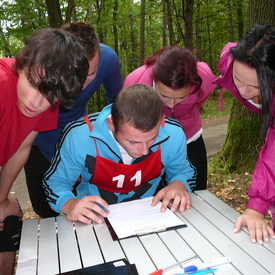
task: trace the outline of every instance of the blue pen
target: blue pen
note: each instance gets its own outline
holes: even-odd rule
[[[216,271],[219,269],[202,269],[204,270],[200,270],[192,272],[178,273],[173,275],[195,275],[208,274]]]
[[[191,265],[183,268],[183,270],[185,273],[192,272],[208,268],[220,265],[227,263],[228,263],[232,260],[228,257],[221,257],[214,259],[211,261],[205,262],[203,263],[199,263],[195,265]]]
[[[105,212],[109,212],[109,210],[100,204],[96,202],[96,204],[102,208]]]

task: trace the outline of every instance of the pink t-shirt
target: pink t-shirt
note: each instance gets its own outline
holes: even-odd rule
[[[33,131],[46,131],[55,129],[57,126],[58,108],[54,109],[50,108],[50,109],[33,118],[29,118],[23,115],[18,108],[17,89],[18,75],[14,72],[13,67],[15,63],[15,59],[9,58],[2,58],[0,61],[0,133],[0,166],[3,166],[19,148],[22,143],[29,134]]]

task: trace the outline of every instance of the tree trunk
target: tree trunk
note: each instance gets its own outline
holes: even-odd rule
[[[162,37],[163,41],[162,45],[163,47],[167,45],[167,40],[166,25],[166,20],[167,22],[166,17],[167,19],[166,12],[166,0],[162,0],[162,14],[163,12],[162,17]]]
[[[219,157],[222,162],[226,171],[230,172],[237,171],[253,171],[257,157],[262,145],[262,142],[259,137],[260,121],[260,115],[251,111],[247,108],[242,105],[238,100],[234,98],[234,100],[228,125],[227,135],[226,137],[225,144]]]
[[[178,33],[176,40],[174,37],[175,41],[175,44],[177,44],[181,41],[185,42],[185,37],[183,29],[183,22],[181,21],[184,21],[184,6],[181,6],[181,9],[177,6],[181,4],[176,4],[174,0],[171,0],[173,7],[173,11],[175,15],[175,19],[177,28],[178,29],[177,33]],[[178,12],[178,10],[182,10],[182,14]],[[183,5],[184,5],[184,0],[180,3]]]
[[[230,42],[234,42],[235,41],[234,34],[234,29],[233,18],[232,13],[231,0],[228,0],[227,4],[228,8],[228,16],[229,20],[230,32]]]
[[[172,45],[174,44],[174,36],[173,25],[172,14],[170,5],[169,0],[166,0],[168,1],[164,1],[166,2],[167,18],[167,22],[169,33],[169,44]]]
[[[140,66],[139,62],[138,47],[138,42],[137,44],[138,39],[137,38],[137,34],[135,30],[134,25],[135,20],[133,16],[133,14],[130,14],[131,30],[131,36],[130,34],[131,40],[132,58],[132,62],[130,61],[131,66],[129,71],[131,71],[135,69]]]
[[[236,98],[233,103],[225,144],[219,158],[226,167],[229,172],[238,171],[236,170],[247,171],[244,169],[253,169],[260,150],[264,141],[259,139],[260,120],[260,116],[254,113],[242,105]],[[246,24],[247,31],[255,23],[275,24],[275,0],[265,0],[261,1],[255,0],[250,0],[248,7],[248,16]]]
[[[201,52],[202,50],[202,42],[201,25],[201,0],[198,0],[197,3],[197,17],[195,23],[196,21],[196,46],[195,53],[198,60],[201,60],[202,56]]]
[[[188,0],[186,1],[185,16],[185,46],[192,51],[193,49],[193,25],[192,27],[193,11],[194,1],[192,0]]]
[[[63,23],[62,15],[61,12],[60,5],[59,1],[55,0],[46,0],[47,11],[49,16],[49,21],[50,27],[57,28],[61,27]]]
[[[76,6],[75,0],[69,0],[68,2],[68,6],[66,10],[66,16],[65,23],[70,23],[72,19],[72,15],[75,10],[75,4]]]
[[[104,1],[106,0],[99,1],[101,0],[96,0],[95,3],[95,13],[97,16],[96,24],[95,25],[97,28],[97,32],[99,39],[101,43],[104,43],[104,35],[102,23],[101,25],[100,22],[102,15],[104,7]]]
[[[141,6],[140,23],[140,65],[142,65],[145,57],[145,10],[146,0],[141,0]]]
[[[262,1],[254,0],[250,0],[249,2],[247,15],[246,29],[248,30],[254,23],[265,24],[270,24],[274,25],[275,23],[275,1],[273,0],[260,0]]]
[[[118,0],[115,0],[114,6],[113,17],[113,26],[114,40],[115,50],[118,55],[118,38],[117,21],[118,5]]]
[[[212,41],[211,37],[210,22],[211,18],[207,17],[206,20],[207,31],[208,43],[209,53],[209,57],[208,66],[209,64],[210,68],[211,68],[215,67],[213,66],[212,49]],[[206,1],[207,6],[209,6],[209,1],[207,0]]]
[[[243,9],[243,0],[239,0],[237,3],[237,16],[238,32],[238,40],[239,40],[243,37],[244,31],[244,26]]]

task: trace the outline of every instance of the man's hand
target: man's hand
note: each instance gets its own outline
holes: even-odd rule
[[[235,233],[239,232],[242,226],[247,226],[249,233],[251,241],[254,243],[258,242],[259,244],[263,244],[263,242],[267,242],[269,241],[269,237],[271,237],[275,240],[275,235],[272,229],[268,226],[264,220],[264,215],[256,211],[251,209],[247,209],[244,213],[237,218],[235,225],[234,231]]]
[[[107,202],[98,196],[86,196],[82,198],[77,200],[78,199],[71,199],[66,202],[62,208],[63,213],[67,215],[68,219],[72,221],[78,221],[82,222],[86,224],[90,224],[92,220],[93,221],[97,223],[102,223],[103,221],[101,217],[107,217],[107,216],[109,212],[107,208],[108,208],[108,206]],[[104,207],[107,211],[103,210]]]
[[[154,197],[152,202],[152,206],[155,206],[161,199],[162,201],[161,211],[164,212],[166,209],[170,201],[173,200],[172,206],[171,207],[171,211],[176,211],[178,207],[180,212],[184,212],[185,209],[190,209],[191,201],[190,196],[186,188],[183,183],[177,180],[176,180],[158,192],[155,197]]]
[[[3,223],[6,217],[11,216],[17,216],[21,218],[23,217],[23,213],[18,201],[16,198],[9,197],[7,199],[0,201],[0,231],[3,231],[4,227],[4,223]]]

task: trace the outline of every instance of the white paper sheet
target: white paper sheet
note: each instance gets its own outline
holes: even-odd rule
[[[147,198],[141,199],[110,205],[108,208],[110,211],[107,218],[116,234],[119,239],[120,239],[135,235],[142,235],[151,233],[155,232],[164,231],[172,227],[179,226],[185,226],[185,223],[178,218],[171,210],[167,208],[165,212],[160,212],[161,205],[160,201],[156,206],[152,207],[151,204],[153,197],[149,197]]]

